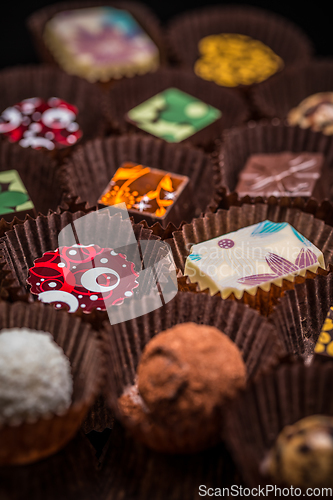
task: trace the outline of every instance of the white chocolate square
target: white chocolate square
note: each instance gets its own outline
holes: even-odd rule
[[[198,282],[201,291],[208,288],[212,295],[220,291],[223,298],[228,298],[233,292],[237,300],[241,298],[245,291],[252,295],[256,294],[258,287],[268,292],[273,283],[278,286],[282,286],[283,279],[294,281],[296,275],[305,276],[307,270],[314,272],[320,267],[325,269],[324,257],[321,251],[297,231],[289,223],[275,223],[267,220],[262,222],[216,238],[192,246],[191,252],[186,261],[184,274],[188,276],[191,282]]]

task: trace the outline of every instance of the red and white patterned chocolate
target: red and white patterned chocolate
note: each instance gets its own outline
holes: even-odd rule
[[[74,245],[67,247],[61,247],[54,251],[47,252],[40,258],[36,259],[34,266],[30,268],[27,283],[31,285],[31,293],[37,295],[42,302],[53,303],[57,309],[65,308],[73,312],[80,308],[87,313],[97,310],[105,310],[112,305],[121,305],[125,299],[133,295],[133,290],[140,285],[135,279],[139,276],[135,271],[134,263],[127,260],[125,255],[116,252],[110,248],[101,248],[97,245]]]
[[[24,148],[31,147],[34,149],[45,149],[49,150],[65,148],[75,144],[81,138],[82,133],[76,120],[78,109],[74,106],[56,97],[49,98],[47,102],[38,97],[32,97],[5,109],[0,116],[0,134],[7,136],[10,142],[17,142]]]

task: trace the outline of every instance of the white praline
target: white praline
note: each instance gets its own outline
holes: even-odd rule
[[[25,421],[32,422],[44,415],[55,414],[61,415],[70,407],[73,390],[73,383],[70,363],[60,346],[55,343],[50,333],[31,330],[24,328],[14,328],[0,331],[0,424],[10,423],[17,424]]]

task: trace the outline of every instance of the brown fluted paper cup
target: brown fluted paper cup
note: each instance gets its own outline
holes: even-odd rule
[[[132,230],[128,232],[130,221],[123,219],[121,213],[110,214],[107,209],[102,211],[89,213],[81,212],[72,213],[59,211],[48,216],[40,216],[35,219],[29,219],[21,224],[16,224],[12,230],[7,230],[0,239],[0,245],[2,274],[7,273],[2,282],[2,295],[15,301],[20,300],[30,302],[38,297],[29,292],[30,287],[27,283],[30,268],[34,266],[35,260],[42,257],[44,253],[56,250],[59,246],[84,245],[90,245],[95,244],[102,248],[108,248],[111,240],[113,249],[120,248],[129,261],[133,263],[136,272],[140,272],[143,261],[147,266],[158,254],[159,248],[157,242],[160,238],[152,234],[151,230],[145,228],[140,224],[131,225]],[[98,328],[102,322],[108,318],[107,311],[94,310],[89,314],[82,314]],[[141,295],[149,292],[152,285],[152,276],[143,273],[137,279]],[[152,245],[141,246],[142,256],[138,250],[137,241],[152,241]],[[85,310],[78,306],[77,313],[81,315]]]
[[[0,173],[9,170],[16,170],[18,173],[34,205],[36,213],[42,213],[46,215],[50,210],[56,210],[61,203],[63,194],[61,188],[57,175],[57,165],[55,160],[46,155],[40,154],[40,152],[30,149],[25,149],[17,145],[11,144],[5,141],[0,141]],[[12,219],[16,216],[16,212],[0,214],[0,218],[5,215],[7,220]],[[19,211],[17,217],[21,220],[25,219],[25,216],[28,211]]]
[[[221,209],[228,210],[232,207],[238,207],[244,205],[262,205],[264,202],[267,206],[267,216],[269,220],[273,217],[281,217],[290,210],[299,210],[325,222],[328,225],[333,226],[333,204],[327,200],[319,202],[312,198],[306,201],[304,198],[294,198],[286,197],[279,199],[274,197],[270,197],[266,200],[260,197],[251,200],[248,196],[240,199],[237,193],[228,193],[228,189],[222,186],[216,194],[215,199],[207,208],[206,213],[214,213]]]
[[[167,60],[167,56],[165,47],[164,38],[159,21],[148,7],[144,3],[133,1],[119,1],[115,0],[99,1],[83,1],[61,2],[49,5],[33,13],[27,20],[27,25],[33,38],[34,44],[38,54],[41,60],[47,63],[56,64],[54,57],[45,43],[44,38],[44,30],[48,21],[57,14],[63,11],[77,9],[103,6],[107,6],[126,10],[133,16],[138,23],[149,36],[157,46],[159,51],[160,63],[165,64]]]
[[[313,94],[321,92],[331,92],[333,87],[333,59],[323,59],[315,60],[302,64],[301,67],[290,68],[273,79],[258,85],[253,91],[253,99],[257,108],[262,115],[268,117],[285,119],[291,109],[297,106],[305,98]]]
[[[84,142],[95,137],[104,135],[106,127],[106,122],[104,116],[102,101],[102,95],[99,88],[77,77],[68,75],[54,67],[47,65],[28,65],[5,69],[0,72],[0,114],[6,109],[28,98],[39,97],[45,100],[53,97],[57,97],[77,107],[78,114],[76,119],[82,133],[82,137],[77,144]],[[76,144],[62,149],[55,149],[48,153],[58,160],[71,153],[76,146]],[[5,141],[7,141],[7,137],[0,137]],[[40,150],[41,154],[45,153],[45,150]]]
[[[106,115],[113,130],[118,133],[135,132],[140,131],[137,127],[125,120],[125,114],[140,104],[169,88],[175,88],[214,107],[222,113],[221,117],[209,125],[190,136],[182,142],[188,142],[194,145],[206,148],[212,148],[214,140],[218,138],[224,129],[239,125],[247,120],[249,116],[248,106],[243,96],[236,95],[230,90],[221,88],[211,82],[207,82],[188,72],[180,69],[164,69],[157,70],[156,73],[137,77],[115,84],[108,93],[105,103]]]
[[[321,173],[321,177],[317,182],[311,198],[315,198],[317,204],[322,203],[324,199],[331,199],[330,188],[333,182],[332,176],[333,156],[333,138],[311,130],[286,125],[277,120],[270,123],[265,122],[259,123],[250,123],[245,126],[226,131],[218,155],[218,161],[222,178],[222,183],[227,189],[225,197],[231,195],[230,198],[236,198],[236,191],[239,177],[251,155],[264,154],[275,154],[283,152],[300,153],[321,153],[324,157],[324,162]],[[280,198],[286,198],[285,203],[290,197],[292,202],[305,205],[309,200],[309,196],[305,197],[291,191],[289,196],[273,196],[269,197],[271,205]],[[267,199],[260,196],[246,196],[238,194],[236,202],[240,204]],[[295,185],[305,179],[301,177],[299,181],[295,181]],[[308,204],[316,202],[313,200]]]
[[[174,299],[159,309],[131,321],[112,326],[106,325],[103,334],[104,343],[107,359],[107,379],[105,396],[114,413],[132,433],[136,437],[148,446],[156,450],[166,452],[197,452],[198,443],[194,449],[192,435],[178,435],[175,429],[174,439],[168,438],[156,428],[147,429],[144,425],[134,425],[132,421],[124,416],[119,405],[119,399],[125,390],[135,384],[136,372],[142,352],[149,340],[157,334],[180,323],[191,322],[213,326],[225,333],[237,346],[241,352],[246,366],[248,379],[254,379],[275,365],[284,352],[277,338],[277,334],[267,320],[248,307],[231,301],[225,301],[207,295],[183,292],[179,292]],[[210,434],[210,442],[203,440],[201,447],[206,447],[219,441],[219,430],[221,423],[219,418],[218,430],[213,422]]]
[[[296,285],[294,289],[287,292],[275,308],[270,318],[279,333],[279,336],[287,352],[292,353],[305,359],[309,362],[313,355],[315,345],[317,341],[329,309],[333,304],[333,274],[326,276],[318,276],[312,280],[308,280],[301,284]]]
[[[78,318],[63,311],[56,311],[52,306],[41,304],[24,304],[20,302],[13,304],[2,302],[0,306],[0,330],[6,328],[27,328],[51,333],[56,343],[62,348],[70,361],[74,385],[71,405],[63,416],[51,415],[39,418],[35,423],[23,423],[19,425],[9,424],[0,426],[0,438],[1,442],[0,455],[0,465],[23,464],[35,461],[54,453],[64,446],[76,433],[93,401],[100,390],[103,378],[103,357],[96,334],[88,324],[84,323]]]
[[[218,210],[215,214],[208,213],[203,217],[193,220],[191,224],[184,225],[181,231],[173,232],[173,240],[167,240],[172,248],[176,265],[179,270],[179,277],[183,276],[186,258],[190,253],[192,245],[203,242],[253,224],[266,220],[274,222],[287,222],[291,225],[323,252],[326,268],[333,262],[333,231],[331,227],[316,219],[311,215],[296,209],[289,209],[285,210],[280,208],[270,211],[267,203],[245,204],[240,207],[232,207],[228,210]],[[317,276],[308,271],[305,277],[296,276],[294,282],[283,280],[282,287],[272,284],[269,291],[264,291],[259,287],[255,295],[250,295],[246,291],[241,299],[236,299],[232,293],[229,299],[238,300],[247,304],[266,316],[271,313],[273,307],[286,290],[294,288],[295,284]],[[328,274],[325,270],[318,268],[317,274]],[[199,293],[210,293],[206,290]],[[186,283],[190,283],[187,277]]]
[[[201,39],[210,35],[230,33],[246,35],[265,44],[281,57],[286,67],[300,63],[307,60],[311,57],[313,50],[311,42],[300,28],[281,16],[268,11],[250,6],[240,6],[220,5],[218,6],[210,6],[186,12],[177,16],[170,22],[167,34],[171,53],[176,60],[193,71],[195,63],[199,57],[198,45]]]
[[[152,168],[158,169],[188,177],[189,181],[188,191],[182,193],[175,201],[169,216],[164,220],[160,220],[164,228],[168,222],[177,227],[183,221],[191,221],[193,217],[201,215],[212,201],[216,199],[220,181],[219,173],[210,157],[201,150],[185,145],[167,143],[161,140],[139,134],[135,134],[94,140],[76,150],[60,169],[59,176],[64,193],[68,196],[79,196],[82,200],[86,200],[91,206],[96,206],[100,197],[117,170],[126,162],[131,162]],[[138,211],[130,213],[136,222],[144,220],[145,216]]]
[[[311,58],[313,51],[312,43],[299,27],[286,19],[272,12],[247,5],[214,5],[192,10],[176,16],[169,24],[167,32],[167,38],[171,57],[185,68],[219,84],[223,88],[229,88],[233,93],[246,96],[253,119],[257,119],[260,114],[254,105],[251,92],[259,83],[252,83],[265,79],[272,81],[279,73],[283,74],[286,68],[300,65]],[[225,47],[226,59],[223,55],[224,46],[214,47],[213,41],[209,46],[206,38],[229,34],[236,35],[234,42],[229,38]],[[219,49],[223,53],[219,67],[218,65]],[[250,37],[253,42],[247,44],[244,37]],[[237,47],[242,40],[244,45],[242,51]],[[258,50],[261,55],[257,62]]]
[[[290,425],[307,416],[320,414],[333,416],[333,391],[332,386],[329,382],[333,375],[333,366],[316,364],[306,368],[302,362],[282,365],[272,372],[266,375],[246,390],[231,407],[228,413],[225,431],[225,439],[235,461],[244,480],[249,486],[256,487],[267,484],[275,484],[271,478],[263,477],[260,470],[268,452],[275,442],[280,432],[286,425]]]

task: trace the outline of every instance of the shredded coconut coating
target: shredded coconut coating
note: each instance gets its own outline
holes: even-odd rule
[[[50,333],[31,330],[24,328],[16,329],[0,330],[0,425],[8,423],[17,425],[25,421],[30,422],[36,421],[39,417],[54,414],[61,415],[70,407],[73,390],[73,384],[70,363],[60,346],[55,343]]]

